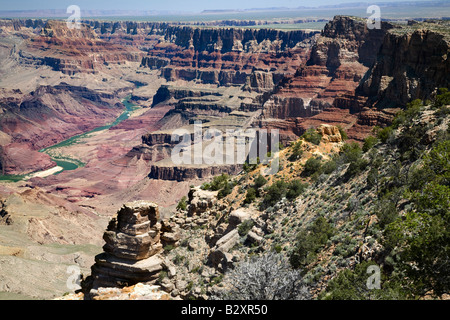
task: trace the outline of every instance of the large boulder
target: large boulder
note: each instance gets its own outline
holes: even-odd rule
[[[189,209],[189,215],[201,214],[202,213],[213,207],[213,205],[217,203],[217,199],[218,191],[211,191],[203,190],[199,187],[191,189],[189,193],[189,200],[190,204]]]
[[[240,237],[237,229],[234,229],[218,240],[215,246],[211,251],[209,256],[210,262],[215,266],[219,266],[221,263],[223,268],[229,260],[228,255],[232,248],[240,241]]]
[[[235,228],[240,224],[245,221],[250,219],[251,215],[249,211],[244,208],[240,208],[230,213],[229,218],[229,224],[230,228]]]

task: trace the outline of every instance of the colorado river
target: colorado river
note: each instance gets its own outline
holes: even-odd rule
[[[123,121],[129,118],[131,112],[136,109],[136,105],[129,102],[131,95],[130,95],[121,100],[126,108],[122,114],[113,122],[110,124],[98,127],[88,132],[74,136],[55,145],[40,150],[39,152],[48,154],[56,164],[56,167],[41,172],[37,172],[26,175],[16,176],[12,175],[8,176],[0,176],[0,181],[8,181],[15,182],[38,176],[44,177],[49,175],[58,174],[64,171],[68,171],[75,170],[80,167],[84,166],[84,163],[76,159],[69,158],[62,155],[54,156],[51,151],[59,148],[73,145],[79,143],[90,134],[100,131],[107,130],[117,125]]]

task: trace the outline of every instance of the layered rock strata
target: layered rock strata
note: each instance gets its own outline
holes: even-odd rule
[[[78,29],[68,29],[65,22],[53,21],[48,21],[41,30],[39,36],[31,38],[28,48],[28,53],[22,52],[23,59],[35,60],[37,64],[41,64],[50,66],[56,71],[60,71],[65,74],[72,75],[79,73],[98,73],[99,70],[111,64],[123,64],[127,62],[136,62],[140,61],[142,55],[141,51],[102,40],[98,36],[92,29],[85,25]]]
[[[153,32],[153,36],[160,35],[160,41],[149,50],[148,56],[143,58],[140,66],[161,70],[161,76],[171,82],[179,79],[189,81],[197,80],[206,84],[216,84],[222,86],[245,85],[247,89],[259,92],[270,90],[286,75],[295,73],[295,66],[307,58],[307,51],[303,48],[309,44],[317,32],[295,31],[283,31],[264,29],[259,30],[230,28],[207,29],[190,27],[172,26],[168,26]]]
[[[289,138],[289,131],[299,136],[309,128],[318,126],[322,123],[339,124],[347,130],[350,139],[361,141],[370,131],[370,127],[374,125],[387,125],[392,119],[392,113],[381,110],[372,109],[367,96],[362,93],[361,84],[367,81],[367,77],[373,72],[372,67],[380,63],[379,53],[385,45],[388,32],[401,27],[383,21],[381,29],[368,29],[365,20],[351,17],[337,16],[326,25],[321,35],[313,45],[308,61],[300,66],[295,74],[284,78],[268,97],[254,99],[254,106],[259,104],[264,115],[259,125],[265,128],[279,128],[283,130],[285,137]],[[378,95],[372,95],[373,99],[378,99]],[[369,84],[364,87],[368,91]]]
[[[163,246],[161,242],[161,227],[159,210],[157,205],[151,202],[139,201],[125,204],[119,211],[116,217],[111,220],[103,237],[106,243],[103,248],[105,253],[97,255],[95,259],[96,263],[92,267],[91,282],[90,286],[94,291],[90,292],[95,295],[95,290],[101,287],[123,287],[133,285],[140,282],[153,283],[157,278],[159,273],[163,268],[163,261],[159,255],[161,253]]]
[[[355,91],[364,75],[375,61],[387,30],[394,26],[384,22],[380,30],[368,30],[365,21],[343,16],[337,16],[326,25],[321,35],[312,47],[309,60],[298,69],[294,76],[286,80],[276,88],[274,95],[264,104],[264,114],[266,118],[273,118],[284,119],[288,117],[309,117],[321,112],[326,108],[333,106],[336,98],[345,94],[354,96]]]
[[[242,164],[220,165],[216,165],[208,166],[204,165],[200,166],[190,165],[182,166],[178,166],[171,164],[166,166],[162,165],[152,165],[150,174],[148,178],[160,180],[183,181],[199,179],[206,179],[222,174],[235,175],[242,171],[243,166]]]
[[[383,108],[399,106],[405,106],[410,101],[416,99],[430,99],[436,92],[436,88],[450,87],[450,61],[449,57],[450,45],[450,37],[440,30],[450,27],[450,22],[445,22],[425,24],[417,30],[409,30],[395,29],[388,33],[384,39],[377,61],[365,76],[363,81],[358,89],[361,95],[368,97],[369,105],[375,105],[379,108]],[[429,29],[423,28],[428,26]]]

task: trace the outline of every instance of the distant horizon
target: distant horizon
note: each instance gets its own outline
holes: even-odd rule
[[[174,22],[198,22],[231,20],[262,21],[301,20],[330,20],[337,15],[355,16],[365,18],[370,16],[367,11],[369,5],[376,4],[380,6],[382,14],[381,19],[387,21],[418,19],[447,19],[450,15],[450,1],[439,0],[381,1],[369,2],[349,0],[342,2],[330,4],[324,4],[327,0],[317,0],[314,7],[306,7],[309,1],[295,1],[297,7],[293,8],[282,7],[283,1],[279,2],[277,6],[258,8],[249,6],[254,2],[250,0],[240,1],[249,7],[242,9],[204,9],[199,12],[183,11],[181,7],[176,10],[153,10],[146,8],[135,9],[132,5],[127,9],[118,9],[111,5],[104,9],[96,9],[82,6],[82,0],[77,3],[81,11],[81,19],[120,21]],[[19,10],[4,10],[4,6],[0,5],[0,18],[11,19],[67,19],[70,15],[67,11],[68,6],[59,9],[46,9],[44,5],[38,9],[30,9],[22,5]],[[259,3],[261,6],[265,4],[270,5],[272,0],[267,0]],[[130,0],[126,3],[135,4],[141,0]],[[177,1],[168,0],[169,4]],[[199,0],[195,2],[201,2],[206,0]],[[116,0],[110,0],[113,4]],[[18,0],[22,2],[29,0]]]
[[[390,0],[367,2],[369,1],[341,0],[338,2],[331,0],[306,0],[302,1],[288,0],[239,0],[228,0],[226,3],[206,0],[186,1],[175,0],[162,2],[135,0],[128,0],[124,8],[124,1],[112,0],[100,0],[95,2],[88,0],[47,0],[41,1],[37,6],[34,0],[18,0],[18,1],[3,3],[0,4],[0,12],[6,13],[29,12],[39,12],[66,13],[67,8],[71,5],[78,5],[82,12],[106,12],[113,13],[140,12],[145,15],[160,14],[182,14],[186,15],[193,14],[229,12],[275,11],[303,9],[344,8],[360,7],[364,5],[368,5],[375,4],[383,6],[393,6],[404,3],[421,3],[432,6],[438,4],[446,4],[448,1],[430,0]]]

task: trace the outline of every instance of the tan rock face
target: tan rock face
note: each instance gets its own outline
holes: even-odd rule
[[[244,208],[240,208],[230,213],[229,219],[229,223],[232,227],[233,228],[237,227],[238,225],[247,220],[250,218],[250,213]]]
[[[231,248],[236,245],[239,241],[240,237],[237,229],[234,229],[217,241],[216,245],[212,248],[210,253],[209,258],[213,265],[217,266],[221,263],[223,263],[224,257],[226,261],[227,255]]]
[[[189,209],[189,215],[197,215],[202,213],[206,211],[212,207],[217,201],[217,192],[213,191],[202,190],[202,189],[198,187],[190,190],[189,197],[190,206]]]
[[[324,142],[332,142],[337,143],[342,142],[342,137],[338,128],[339,127],[324,124],[320,126],[316,129],[318,133],[322,135],[322,138]]]

